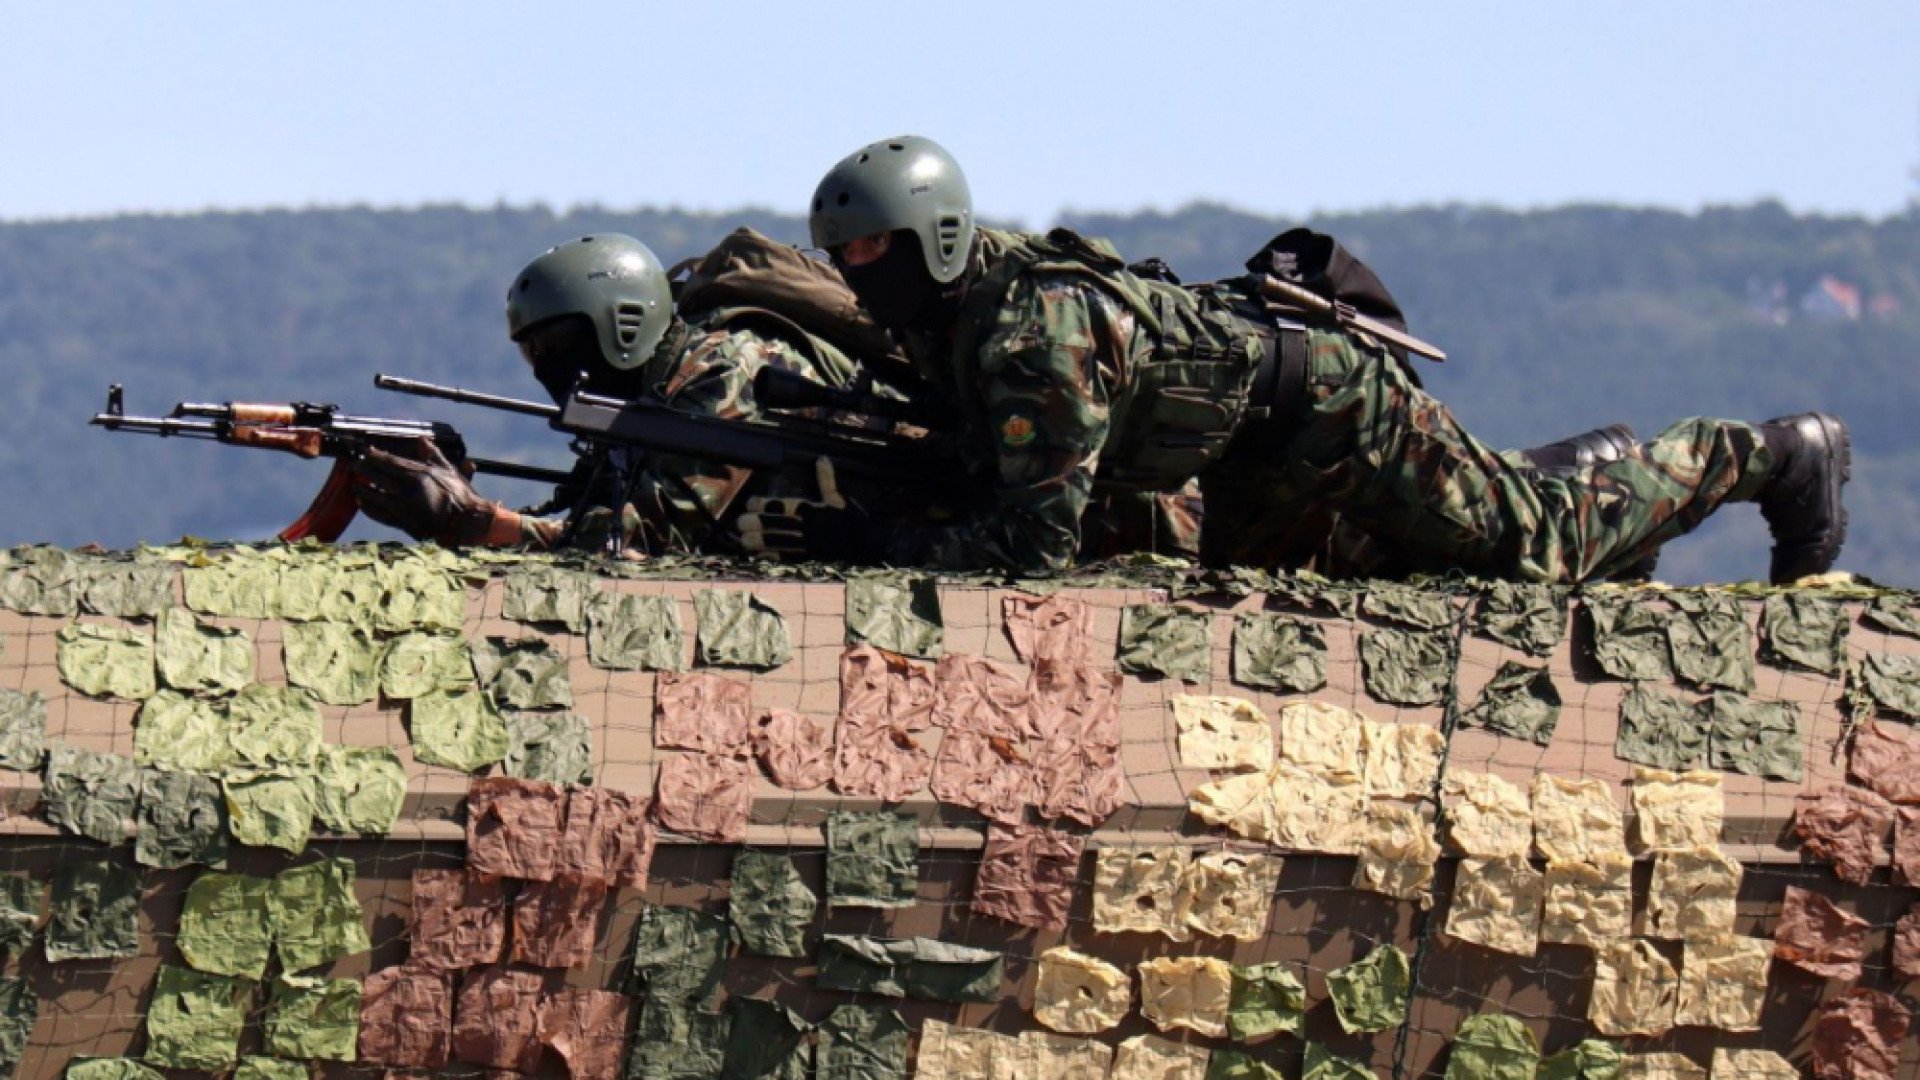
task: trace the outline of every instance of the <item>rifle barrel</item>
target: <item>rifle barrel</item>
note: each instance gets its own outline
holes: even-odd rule
[[[468,461],[477,473],[500,476],[516,479],[536,481],[557,485],[570,478],[569,472],[492,459],[469,457]]]
[[[163,437],[178,436],[214,439],[220,438],[226,432],[223,424],[209,420],[133,416],[108,412],[95,414],[90,423],[110,430],[159,435]]]
[[[376,374],[374,384],[377,388],[417,396],[435,398],[529,415],[551,420],[561,414],[559,407],[542,403],[430,383],[384,374]]]

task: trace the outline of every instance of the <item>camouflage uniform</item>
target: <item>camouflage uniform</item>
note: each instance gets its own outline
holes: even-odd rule
[[[738,551],[737,541],[726,522],[747,495],[811,497],[796,478],[686,458],[642,455],[620,448],[598,450],[594,465],[626,475],[615,483],[624,495],[614,536],[614,514],[605,498],[571,514],[569,520],[523,518],[525,541],[542,547],[563,542],[589,549],[635,549],[643,551]],[[853,384],[859,365],[833,346],[796,330],[799,343],[738,324],[737,312],[722,310],[670,331],[643,369],[647,386],[654,388],[663,403],[685,412],[727,419],[751,419],[759,413],[753,394],[753,377],[764,367],[774,366],[838,389]],[[630,461],[640,465],[627,474]]]
[[[1208,561],[1274,566],[1295,564],[1301,545],[1325,536],[1325,527],[1301,528],[1300,522],[1333,509],[1389,551],[1397,570],[1463,571],[1519,580],[1578,582],[1615,572],[1695,526],[1723,501],[1752,498],[1767,475],[1771,459],[1754,425],[1695,419],[1676,424],[1622,462],[1557,476],[1521,471],[1464,430],[1442,403],[1420,390],[1402,366],[1368,337],[1331,328],[1310,329],[1305,394],[1288,413],[1242,423],[1217,461],[1200,473],[1208,520],[1204,545]],[[1096,475],[1123,474],[1155,451],[1133,431],[1115,428],[1115,414],[1144,415],[1131,392],[1145,366],[1162,359],[1120,272],[1028,269],[1015,274],[1000,297],[967,295],[950,337],[910,341],[916,362],[954,396],[971,448],[997,479],[992,508],[946,526],[897,528],[891,558],[955,568],[985,565],[1028,571],[1059,571],[1074,559]],[[982,228],[969,288],[992,282],[1022,238]]]
[[[1292,417],[1252,423],[1237,437],[1225,460],[1200,478],[1216,529],[1203,545],[1210,560],[1245,556],[1261,533],[1292,526],[1296,508],[1332,507],[1394,557],[1399,569],[1438,572],[1454,569],[1516,580],[1577,583],[1619,573],[1697,525],[1723,502],[1752,499],[1769,473],[1772,460],[1755,425],[1696,417],[1673,425],[1619,462],[1556,474],[1521,468],[1465,431],[1446,406],[1416,386],[1402,365],[1372,343],[1333,329],[1309,330],[1306,400]]]

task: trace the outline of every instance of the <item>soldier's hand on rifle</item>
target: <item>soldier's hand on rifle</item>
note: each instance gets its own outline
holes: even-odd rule
[[[787,497],[757,497],[748,499],[737,525],[743,547],[752,552],[802,560],[837,561],[871,561],[878,556],[879,546],[867,514],[849,504],[838,488],[837,478],[831,459],[824,456],[816,460],[816,478],[820,494],[818,501]]]
[[[401,531],[416,540],[431,540],[448,545],[517,542],[519,524],[513,514],[475,492],[462,472],[451,464],[432,441],[422,438],[409,446],[410,456],[373,447],[353,463],[356,478],[355,495],[362,510],[372,519]]]

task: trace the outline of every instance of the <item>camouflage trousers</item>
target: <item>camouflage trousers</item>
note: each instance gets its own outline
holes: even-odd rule
[[[1696,418],[1676,423],[1628,457],[1599,467],[1550,473],[1519,468],[1467,432],[1443,404],[1417,387],[1398,362],[1335,331],[1311,331],[1304,402],[1290,416],[1255,422],[1237,434],[1223,459],[1201,477],[1206,509],[1202,559],[1209,563],[1295,568],[1326,546],[1336,524],[1362,533],[1393,573],[1454,571],[1519,581],[1576,583],[1615,575],[1699,524],[1723,502],[1753,499],[1772,464],[1756,426],[1739,422]]]

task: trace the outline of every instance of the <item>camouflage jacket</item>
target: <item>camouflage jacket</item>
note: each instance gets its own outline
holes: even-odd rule
[[[577,547],[605,550],[737,552],[738,546],[730,524],[748,497],[760,495],[814,497],[794,478],[686,458],[640,455],[616,448],[598,451],[593,465],[622,474],[614,486],[625,493],[617,516],[608,498],[590,499],[563,520],[527,518],[522,529],[528,542],[542,546],[564,543]],[[851,386],[860,371],[858,363],[831,345],[796,328],[779,336],[770,321],[746,318],[740,309],[716,311],[669,334],[646,366],[646,383],[662,403],[691,413],[729,419],[753,418],[760,412],[753,393],[753,377],[769,364],[833,387]]]
[[[993,478],[992,505],[945,525],[896,527],[889,561],[956,569],[988,567],[1028,572],[1062,571],[1082,556],[1083,531],[1090,506],[1152,508],[1161,524],[1177,523],[1187,501],[1177,497],[1142,498],[1122,492],[1106,503],[1095,500],[1095,475],[1102,472],[1103,456],[1133,450],[1133,438],[1115,418],[1134,415],[1134,406],[1157,404],[1133,400],[1139,374],[1165,352],[1173,317],[1156,326],[1155,307],[1139,299],[1147,284],[1115,267],[1058,270],[1042,265],[1015,273],[1001,290],[997,284],[1018,246],[1033,239],[983,228],[971,275],[984,294],[967,296],[950,336],[909,340],[909,350],[924,377],[949,392],[960,416],[963,446],[977,470]],[[1157,306],[1174,309],[1182,330],[1190,330],[1200,300],[1167,287],[1177,298]],[[1223,322],[1209,330],[1231,332]]]

